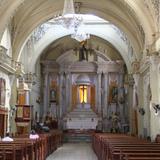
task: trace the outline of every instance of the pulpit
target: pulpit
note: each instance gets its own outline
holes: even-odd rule
[[[30,91],[27,84],[20,80],[19,82],[18,95],[17,103],[16,108],[16,115],[15,120],[17,128],[17,133],[19,134],[23,134],[28,133],[30,128],[31,122],[31,116],[32,110],[31,112],[32,107],[33,106],[29,104],[29,91]]]
[[[33,106],[29,105],[16,105],[16,117],[15,119],[17,127],[17,132],[21,134],[29,132],[28,131],[29,125],[31,121],[31,110]]]

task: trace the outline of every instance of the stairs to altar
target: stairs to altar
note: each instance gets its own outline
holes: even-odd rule
[[[66,133],[64,133],[63,141],[66,142],[72,142],[70,143],[76,142],[74,143],[79,142],[91,142],[92,138],[92,135],[94,131],[79,131],[81,132],[74,131],[70,132],[70,131]]]

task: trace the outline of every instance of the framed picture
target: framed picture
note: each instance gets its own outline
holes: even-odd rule
[[[23,107],[23,119],[28,120],[30,119],[30,107]]]
[[[16,117],[19,118],[23,118],[23,106],[18,106],[20,107],[17,107]]]

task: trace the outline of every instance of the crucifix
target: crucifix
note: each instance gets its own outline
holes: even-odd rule
[[[80,99],[81,103],[87,103],[87,96],[86,87],[87,86],[83,85],[81,86],[80,87],[80,91],[81,95],[80,93]]]

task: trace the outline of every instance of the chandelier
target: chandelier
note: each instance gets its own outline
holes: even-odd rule
[[[64,0],[64,6],[62,14],[62,16],[60,16],[54,19],[56,23],[63,26],[64,28],[68,29],[73,30],[73,34],[70,36],[78,41],[82,41],[88,39],[89,35],[90,34],[86,34],[83,30],[83,32],[78,30],[78,28],[82,25],[83,21],[82,15],[81,17],[80,15],[75,13],[74,5],[73,0]]]
[[[69,29],[73,28],[76,31],[81,24],[83,20],[84,19],[80,16],[79,16],[76,14],[75,13],[74,5],[73,0],[65,0],[64,2],[64,6],[62,16],[60,16],[56,18],[55,19],[56,22],[61,25],[65,28]]]
[[[90,38],[90,34],[86,33],[82,28],[79,28],[78,30],[71,35],[71,38],[75,39],[80,42],[84,41]]]

